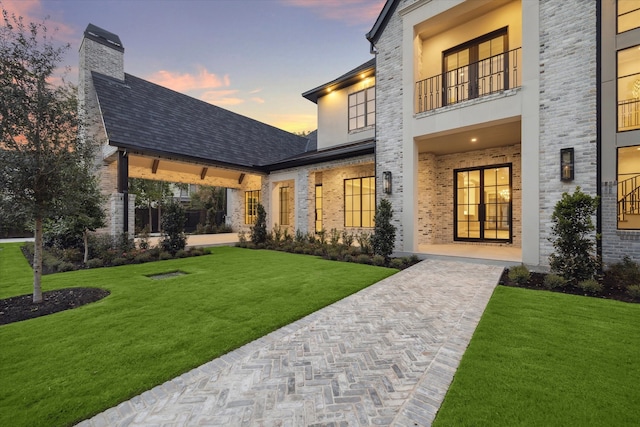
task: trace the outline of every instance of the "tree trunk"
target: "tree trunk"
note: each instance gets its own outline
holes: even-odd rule
[[[148,206],[148,229],[149,233],[152,233],[153,231],[152,216],[152,205],[150,200],[149,199]]]
[[[162,204],[158,203],[158,232],[161,233],[162,233],[161,216],[161,205]]]
[[[34,255],[33,266],[34,278],[33,303],[41,303],[43,299],[42,296],[41,282],[42,270],[43,235],[43,221],[41,217],[37,217],[35,220],[34,245]]]
[[[83,233],[84,251],[84,257],[83,261],[85,265],[86,264],[88,260],[88,256],[89,252],[88,247],[88,231],[86,230],[85,229]]]

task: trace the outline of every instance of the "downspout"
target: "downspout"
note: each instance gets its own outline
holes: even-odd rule
[[[377,56],[378,52],[372,40],[370,42],[370,53],[375,56],[375,75],[376,95],[375,99],[376,117],[376,123],[374,127],[374,135],[373,139],[374,145],[374,175],[376,178],[375,206],[377,207],[379,202],[378,193],[377,188],[378,188],[377,147],[377,135],[378,121],[377,117],[378,109],[378,101],[377,88],[378,84],[377,73],[378,70],[377,65]]]
[[[123,233],[127,233],[127,235],[129,231],[128,226],[129,217],[128,213],[129,209],[128,190],[128,161],[127,151],[119,151],[118,162],[118,187],[117,192],[123,194]]]
[[[602,1],[596,1],[596,98],[596,111],[597,115],[596,122],[597,131],[596,138],[597,161],[596,174],[596,188],[599,199],[596,214],[596,251],[598,258],[602,261],[602,168],[602,129],[601,120],[602,113],[601,90],[602,46]],[[600,268],[602,268],[602,263],[600,263]]]

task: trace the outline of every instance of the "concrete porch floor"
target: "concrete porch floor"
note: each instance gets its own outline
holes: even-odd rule
[[[431,244],[429,245],[419,245],[418,250],[418,255],[426,257],[439,256],[466,258],[500,261],[504,261],[510,263],[522,263],[522,248],[510,246],[475,245],[465,244]]]

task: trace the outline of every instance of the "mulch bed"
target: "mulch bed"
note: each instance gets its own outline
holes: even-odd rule
[[[13,297],[6,299],[0,300],[0,325],[3,325],[55,313],[66,310],[76,308],[83,305],[97,301],[109,295],[109,291],[97,288],[66,288],[57,290],[49,291],[43,293],[43,301],[40,303],[33,303],[33,298],[32,294]]]

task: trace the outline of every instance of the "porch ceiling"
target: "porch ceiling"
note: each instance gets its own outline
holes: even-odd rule
[[[441,155],[465,152],[518,144],[521,140],[521,121],[519,117],[514,120],[492,122],[474,126],[436,133],[425,136],[415,138],[419,153],[426,152]]]
[[[140,178],[172,182],[225,187],[230,188],[240,188],[243,180],[246,173],[242,171],[215,167],[200,164],[190,163],[160,158],[156,158],[130,154],[129,157],[129,178]]]

